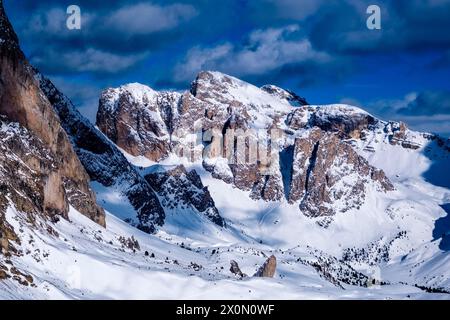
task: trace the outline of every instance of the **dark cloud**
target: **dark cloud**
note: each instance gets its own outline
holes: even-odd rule
[[[300,21],[304,20],[309,17],[316,13],[321,7],[328,2],[330,1],[318,0],[313,1],[309,0],[262,0],[263,4],[271,7],[270,12],[280,19],[288,19]]]
[[[293,47],[292,52],[298,51],[298,60],[311,58],[311,52],[320,53],[319,61],[327,55],[336,61],[353,55],[401,50],[425,50],[450,48],[450,20],[448,16],[450,9],[450,0],[387,0],[379,4],[382,10],[382,30],[374,31],[366,29],[366,10],[371,0],[314,1],[308,0],[259,0],[209,1],[203,0],[145,1],[116,0],[105,2],[81,0],[76,1],[82,10],[82,31],[73,31],[65,29],[66,8],[71,2],[54,0],[40,1],[24,0],[16,4],[26,16],[18,26],[22,40],[29,43],[39,38],[40,46],[29,45],[29,55],[36,64],[44,70],[59,71],[65,67],[65,61],[59,62],[57,67],[51,66],[52,62],[44,63],[59,53],[65,56],[76,56],[85,52],[88,65],[99,64],[96,68],[74,68],[72,61],[67,62],[67,72],[85,70],[110,73],[112,67],[98,62],[99,56],[123,58],[123,63],[117,63],[117,72],[121,72],[135,59],[135,65],[142,61],[139,57],[171,48],[169,55],[178,55],[175,62],[184,70],[174,73],[174,83],[190,78],[197,68],[218,68],[239,76],[266,75],[296,63],[288,59],[286,46],[295,42],[277,38],[281,47],[278,51],[268,50],[265,58],[263,40],[251,40],[258,32],[267,34],[272,30],[285,30],[291,25],[298,25],[303,35],[303,39],[311,48],[304,53]]]
[[[20,4],[25,8],[28,14],[26,19],[22,19],[16,24],[16,28],[23,42],[27,43],[27,53],[32,63],[47,73],[54,74],[80,72],[88,72],[99,75],[123,72],[136,66],[148,57],[150,52],[177,38],[180,31],[176,29],[197,15],[196,9],[192,5],[179,3],[167,4],[158,4],[146,2],[114,1],[102,6],[92,4],[92,1],[79,1],[77,5],[81,6],[82,30],[69,30],[66,26],[67,15],[66,10],[67,6],[60,2],[42,1],[38,7],[27,0]],[[40,39],[38,43],[34,43],[36,39]]]
[[[450,91],[425,91],[418,93],[412,92],[399,99],[382,99],[365,104],[352,98],[346,98],[341,100],[342,103],[347,103],[351,105],[355,105],[365,109],[384,120],[389,120],[402,121],[408,124],[412,129],[425,132],[432,132],[437,133],[445,137],[450,137]]]
[[[450,1],[446,0],[390,0],[379,3],[381,10],[381,30],[370,30],[366,28],[366,20],[368,16],[366,12],[368,5],[374,2],[369,0],[345,0],[322,6],[316,13],[315,21],[312,25],[310,36],[313,44],[322,50],[331,50],[350,54],[388,52],[403,50],[411,50],[420,51],[436,49],[450,48],[450,33],[446,30],[450,30]]]

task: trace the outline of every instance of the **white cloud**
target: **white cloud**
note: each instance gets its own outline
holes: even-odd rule
[[[189,5],[181,4],[174,4],[166,6],[161,6],[145,3],[140,3],[118,9],[110,15],[105,24],[107,28],[132,35],[150,34],[155,32],[169,30],[175,28],[181,23],[190,19],[197,15],[195,8]]]
[[[85,50],[78,50],[68,51],[61,53],[53,51],[55,50],[48,51],[43,55],[37,55],[32,58],[32,63],[36,65],[44,64],[49,61],[53,61],[52,66],[56,69],[62,69],[66,72],[91,72],[114,73],[120,72],[128,69],[142,61],[148,56],[149,52],[145,52],[136,54],[120,55],[92,48],[89,48]]]
[[[261,75],[275,70],[286,65],[312,62],[319,63],[323,63],[331,60],[330,56],[324,53],[314,50],[309,40],[303,37],[298,37],[299,26],[294,25],[290,25],[283,28],[272,28],[253,31],[248,37],[248,43],[244,46],[237,46],[230,43],[226,43],[213,47],[195,47],[190,50],[183,61],[175,66],[174,72],[174,76],[177,81],[184,81],[192,79],[199,71],[207,69],[212,70],[217,70],[238,76],[255,75]]]
[[[191,80],[195,74],[199,71],[203,69],[210,69],[209,66],[213,69],[212,64],[227,59],[227,57],[231,55],[233,50],[233,44],[228,43],[211,48],[207,48],[195,47],[190,50],[187,54],[185,59],[183,63],[177,64],[174,71],[174,76],[177,81]]]
[[[393,120],[400,120],[408,124],[412,129],[424,132],[432,132],[437,133],[447,138],[450,138],[450,115],[440,114],[436,115],[424,116],[405,116],[403,115],[394,117]]]
[[[402,98],[400,99],[384,99],[378,100],[369,104],[369,108],[376,110],[382,110],[384,114],[385,113],[390,114],[394,114],[403,109],[407,107],[408,107],[409,104],[413,102],[417,99],[418,93],[414,92],[412,92],[407,94]]]
[[[64,59],[70,61],[71,65],[77,68],[81,72],[86,72],[90,71],[95,72],[103,71],[104,72],[113,73],[128,69],[132,66],[141,61],[147,56],[147,53],[143,53],[127,55],[119,55],[90,48],[83,52],[69,52],[65,54]]]
[[[161,6],[147,3],[139,3],[111,10],[105,14],[96,12],[84,11],[82,7],[81,16],[82,30],[88,30],[85,32],[103,31],[107,31],[122,35],[146,35],[161,31],[165,31],[173,29],[196,16],[198,13],[194,6],[177,3],[165,6]],[[57,7],[47,9],[34,11],[27,23],[27,32],[31,35],[39,33],[43,33],[57,37],[65,37],[72,36],[76,33],[69,31],[66,27],[67,14],[65,8]]]

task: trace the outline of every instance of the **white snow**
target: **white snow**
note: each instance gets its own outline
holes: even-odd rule
[[[153,101],[157,96],[157,92],[151,88],[145,85],[138,83],[128,83],[130,84],[123,85],[118,88],[111,88],[107,90],[109,97],[105,102],[105,106],[110,112],[114,112],[118,105],[118,101],[121,95],[125,93],[129,93],[135,103],[139,105],[144,105],[145,103],[149,103]]]
[[[346,286],[346,290],[339,289],[317,275],[312,268],[295,262],[297,257],[308,258],[301,248],[287,250],[283,252],[273,251],[278,257],[278,269],[276,278],[272,279],[249,278],[245,280],[236,280],[228,271],[230,258],[239,262],[243,271],[251,275],[264,260],[263,251],[267,254],[273,253],[267,246],[243,241],[233,244],[213,239],[208,245],[183,239],[161,231],[156,237],[140,232],[108,213],[107,218],[107,228],[103,229],[74,210],[70,210],[70,222],[63,220],[52,226],[58,233],[57,237],[42,233],[24,223],[20,214],[12,206],[7,213],[7,218],[16,230],[21,230],[21,236],[24,240],[22,248],[33,253],[19,258],[13,258],[14,265],[33,276],[36,288],[23,286],[12,280],[0,281],[0,298],[5,299],[19,298],[32,299],[232,299],[349,299],[364,298],[368,299],[403,298],[409,295],[413,298],[447,298],[445,294],[427,294],[412,286],[396,284],[368,289]],[[120,236],[133,237],[139,241],[140,249],[135,252],[123,247],[118,240]],[[448,260],[448,254],[446,260],[435,261],[432,267],[445,267]],[[196,271],[190,267],[192,261],[202,266],[201,271]],[[145,251],[155,254],[154,258],[144,255]],[[182,239],[188,250],[178,245]],[[213,248],[220,253],[211,254]],[[417,273],[426,272],[423,267]],[[391,266],[386,273],[393,272]]]
[[[287,100],[278,98],[255,86],[234,77],[213,71],[207,71],[214,77],[214,81],[221,83],[226,83],[227,89],[220,92],[220,98],[229,101],[236,101],[247,107],[247,111],[252,118],[251,126],[255,129],[267,129],[272,123],[275,115],[283,116],[292,111],[292,106]],[[217,105],[223,103],[213,98],[207,98],[204,100]],[[209,83],[204,84],[204,86],[208,87]],[[229,105],[224,105],[225,109]],[[225,78],[229,80],[224,80]]]

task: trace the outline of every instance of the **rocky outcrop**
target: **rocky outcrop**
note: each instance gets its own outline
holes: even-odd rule
[[[152,160],[159,161],[172,152],[196,161],[202,157],[202,147],[196,149],[204,140],[209,147],[209,158],[223,157],[227,155],[237,160],[234,164],[230,164],[229,167],[232,183],[241,189],[251,191],[252,199],[279,200],[283,196],[280,174],[262,174],[258,163],[240,163],[237,159],[239,151],[230,147],[234,142],[227,139],[226,133],[235,130],[237,134],[250,128],[249,124],[257,118],[265,123],[265,129],[269,131],[274,121],[272,117],[278,118],[287,113],[291,106],[287,100],[296,98],[292,94],[281,103],[272,95],[232,77],[212,72],[201,72],[193,83],[190,91],[182,94],[163,92],[156,92],[145,86],[134,84],[126,85],[116,89],[108,89],[102,93],[97,118],[97,124],[101,131],[120,147],[133,155],[142,155]],[[254,105],[253,101],[242,99],[239,90],[261,93],[269,102],[261,100],[261,106]],[[186,138],[190,134],[195,136],[194,142]],[[205,167],[214,171],[214,167],[205,163]],[[260,113],[260,108],[265,108],[267,115]],[[228,94],[233,90],[238,92],[234,95]]]
[[[40,89],[38,83],[34,78],[33,70],[26,60],[20,49],[18,40],[5,14],[2,3],[0,2],[0,114],[4,116],[2,121],[7,125],[14,122],[19,124],[18,131],[26,129],[35,146],[41,146],[34,151],[45,150],[45,157],[43,153],[30,154],[25,147],[29,147],[25,141],[24,149],[20,150],[22,142],[16,141],[7,147],[15,154],[25,158],[30,169],[30,173],[39,176],[39,180],[32,180],[22,181],[21,190],[26,190],[26,197],[32,198],[33,208],[48,216],[58,215],[67,217],[70,204],[83,214],[101,225],[105,226],[105,218],[103,209],[97,206],[95,197],[89,186],[89,178],[77,157],[71,145],[67,136],[61,126],[58,118],[47,99]],[[26,201],[18,205],[23,209],[31,209],[30,204]],[[6,158],[4,165],[9,167],[11,158]]]
[[[272,85],[266,85],[260,88],[262,89],[262,90],[280,99],[281,100],[285,100],[289,102],[292,106],[296,107],[308,105],[308,103],[305,98],[301,97],[294,92],[287,90],[285,90],[276,86]]]
[[[170,170],[151,173],[145,176],[146,180],[155,188],[161,200],[163,207],[172,210],[177,209],[178,211],[194,209],[200,214],[202,214],[214,223],[221,227],[225,227],[225,222],[220,215],[210,194],[207,187],[204,186],[199,176],[195,170],[187,172],[184,166],[180,165]]]
[[[246,274],[242,272],[237,262],[233,260],[231,260],[230,263],[230,272],[241,279],[248,276]]]
[[[57,219],[57,215],[64,214],[49,205],[50,201],[46,200],[46,189],[48,185],[47,181],[53,170],[55,163],[55,159],[44,144],[34,135],[18,124],[9,122],[4,116],[0,116],[0,216],[0,245],[3,253],[14,251],[12,243],[19,241],[14,229],[9,225],[5,218],[5,213],[9,206],[14,205],[16,210],[29,214],[30,221],[33,221],[37,215],[46,216],[52,219]],[[55,197],[61,194],[55,193]],[[65,204],[68,205],[66,200]]]
[[[243,130],[265,122],[263,129],[283,129],[282,118],[288,129],[281,136],[281,143],[272,147],[279,147],[280,153],[272,158],[272,167],[279,168],[265,173],[258,164],[241,164],[234,162],[229,164],[231,176],[222,163],[219,167],[212,161],[204,161],[205,168],[215,176],[229,182],[243,190],[251,190],[251,198],[278,201],[285,197],[291,203],[300,202],[299,207],[305,215],[313,217],[331,215],[361,206],[364,201],[367,185],[373,183],[380,192],[394,190],[392,185],[381,170],[371,167],[366,160],[358,155],[346,141],[348,139],[362,139],[368,130],[372,130],[379,121],[360,109],[343,105],[333,105],[320,107],[306,106],[295,108],[285,108],[286,97],[281,89],[273,86],[265,86],[263,90],[278,98],[278,103],[253,88],[249,93],[251,86],[229,76],[206,72],[199,74],[191,90],[194,95],[206,103],[229,106],[233,106],[235,110],[241,108],[239,114],[249,115],[235,127]],[[264,102],[274,110],[267,112]],[[258,110],[258,116],[252,117],[254,110]],[[246,153],[251,148],[246,144]]]
[[[221,178],[226,182],[232,182],[238,189],[250,191],[251,198],[269,201],[280,201],[284,196],[282,176],[278,169],[279,163],[275,143],[270,150],[269,143],[270,139],[274,140],[278,138],[281,119],[291,110],[293,101],[300,98],[295,95],[274,86],[266,86],[262,90],[240,80],[217,72],[200,72],[191,87],[191,94],[207,106],[207,117],[209,121],[207,129],[216,128],[222,135],[215,136],[222,144],[217,152],[204,161],[204,167],[216,177]],[[229,170],[225,169],[222,158],[228,160]],[[214,157],[220,158],[218,162]],[[271,129],[275,129],[275,135]]]
[[[277,260],[276,262],[276,257],[272,254],[258,270],[255,274],[254,277],[266,277],[273,278],[275,274],[276,270]]]
[[[297,108],[290,112],[286,118],[286,125],[293,130],[305,129],[317,127],[324,131],[337,133],[341,139],[363,139],[368,130],[373,130],[379,121],[371,115],[358,108],[345,105],[328,105],[326,106],[305,106]]]
[[[166,119],[170,118],[170,113],[167,115],[167,106],[160,108],[160,100],[162,97],[156,92],[145,86],[137,84],[130,84],[116,89],[109,89],[103,92],[100,99],[100,107],[97,116],[97,124],[99,128],[110,140],[129,153],[135,156],[142,155],[153,161],[158,161],[166,157],[170,151],[169,123],[165,124],[162,113]],[[170,98],[164,101],[170,101]]]
[[[364,137],[366,131],[371,129],[378,121],[371,115],[357,108],[348,106],[332,105],[325,108],[318,108],[312,113],[308,124],[312,127],[318,127],[327,132],[335,132],[342,138],[347,138],[360,139]]]
[[[399,145],[407,149],[411,149],[415,150],[420,148],[422,145],[414,141],[414,138],[409,137],[409,131],[405,123],[401,122],[394,122],[390,121],[392,122],[388,122],[384,128],[384,130],[388,135],[388,140],[391,145]]]
[[[356,153],[350,145],[340,140],[336,133],[329,133],[315,127],[302,137],[295,140],[292,165],[291,180],[289,190],[289,203],[295,203],[300,200],[300,209],[305,215],[314,217],[323,216],[331,216],[338,212],[344,212],[352,208],[358,208],[363,204],[366,193],[366,187],[371,181],[381,191],[393,190],[393,186],[381,170],[376,169],[369,165],[367,161]]]

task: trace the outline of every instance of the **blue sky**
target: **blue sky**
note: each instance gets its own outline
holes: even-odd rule
[[[360,106],[385,119],[404,120],[415,129],[437,132],[450,137],[450,0],[394,0],[390,1],[340,0],[198,0],[148,1],[113,0],[103,1],[71,0],[4,0],[5,7],[20,38],[22,47],[31,62],[52,79],[90,119],[94,118],[101,89],[130,82],[142,82],[156,89],[187,89],[198,71],[206,69],[222,71],[258,85],[270,83],[295,91],[313,104],[344,102]],[[81,7],[82,30],[67,30],[66,25],[66,9],[71,3]],[[381,8],[381,30],[370,30],[366,28],[367,6],[375,4]]]

